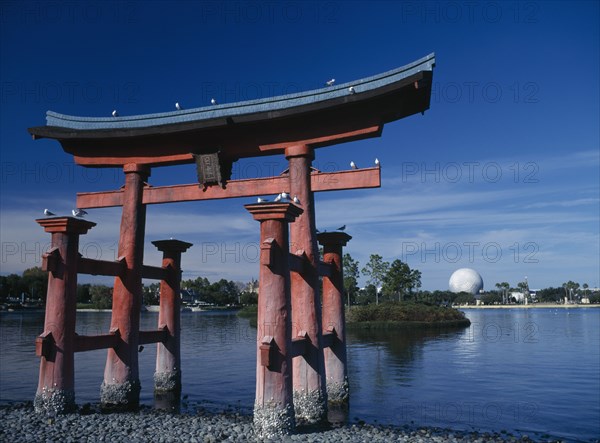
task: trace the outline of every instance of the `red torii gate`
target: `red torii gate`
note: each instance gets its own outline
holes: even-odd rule
[[[176,241],[154,242],[165,255],[161,269],[142,264],[147,204],[267,195],[285,192],[300,199],[300,206],[284,200],[246,205],[246,209],[261,223],[261,241],[257,352],[257,389],[254,421],[258,436],[269,436],[291,432],[296,418],[312,424],[326,419],[327,399],[347,401],[348,384],[346,376],[343,289],[341,266],[342,247],[351,237],[342,233],[323,233],[318,238],[325,250],[325,262],[319,262],[314,209],[314,192],[380,187],[380,167],[325,173],[312,169],[315,149],[348,141],[380,136],[385,123],[427,110],[429,106],[434,58],[432,54],[406,66],[365,79],[313,91],[239,103],[131,117],[85,118],[47,112],[47,125],[28,129],[35,138],[51,138],[59,141],[66,152],[73,154],[76,163],[86,167],[122,167],[126,184],[120,190],[77,194],[77,208],[123,206],[117,262],[104,262],[82,258],[77,255],[77,238],[95,224],[84,220],[64,217],[37,220],[53,237],[53,249],[45,258],[45,267],[51,271],[44,334],[38,338],[38,354],[42,356],[36,408],[66,410],[74,403],[72,352],[92,349],[109,348],[100,399],[103,405],[119,408],[135,408],[139,402],[137,344],[159,342],[155,390],[180,391],[178,294],[180,255],[192,244]],[[76,273],[115,275],[111,334],[87,338],[74,335]],[[232,165],[237,159],[284,153],[290,166],[282,176],[244,180],[229,180]],[[142,278],[161,278],[161,314],[157,331],[138,331]],[[146,184],[152,168],[196,162],[200,184],[152,187]],[[319,274],[324,276],[323,315],[319,298]],[[63,320],[60,312],[70,312]]]

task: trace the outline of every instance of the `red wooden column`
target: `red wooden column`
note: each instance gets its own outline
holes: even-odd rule
[[[115,278],[112,307],[111,333],[119,334],[120,340],[117,346],[108,350],[103,383],[101,387],[101,403],[104,408],[135,409],[139,404],[140,384],[139,380],[138,357],[139,322],[142,294],[142,276],[146,207],[142,203],[144,182],[150,174],[150,170],[144,165],[128,164],[124,166],[125,180],[124,194],[118,251],[119,258],[125,258],[126,268],[123,274]]]
[[[289,268],[288,224],[303,212],[301,208],[289,203],[258,203],[244,206],[253,215],[254,219],[260,221],[260,242],[261,248],[260,259],[257,336],[256,395],[254,409],[254,427],[257,438],[272,438],[290,433],[295,426],[292,386],[292,363],[290,279]]]
[[[54,217],[35,220],[51,235],[51,250],[43,256],[43,269],[49,271],[44,330],[43,334],[36,339],[36,354],[41,357],[39,381],[34,403],[36,412],[64,413],[72,410],[75,406],[74,381],[74,362],[75,340],[77,271],[79,235],[84,234],[96,224],[92,222],[71,217]]]
[[[181,392],[180,327],[180,291],[181,269],[181,254],[191,247],[191,243],[171,239],[151,242],[163,253],[162,267],[169,270],[167,277],[160,282],[160,307],[158,323],[158,329],[167,329],[167,338],[165,342],[157,344],[157,351],[156,368],[154,376],[154,389],[156,393]]]
[[[330,346],[324,349],[324,356],[327,386],[328,401],[330,405],[343,405],[348,403],[348,392],[346,344],[344,300],[343,268],[342,263],[342,249],[352,237],[344,232],[326,232],[317,234],[318,241],[324,248],[324,262],[331,264],[333,268],[330,276],[323,276],[322,325],[323,331],[330,339]]]
[[[307,338],[305,353],[293,359],[293,374],[294,402],[296,417],[308,423],[317,423],[327,420],[327,399],[323,351],[321,345],[321,306],[319,298],[319,278],[317,268],[319,258],[315,232],[314,196],[311,187],[311,163],[314,157],[312,149],[305,145],[286,147],[285,154],[289,162],[290,197],[298,196],[304,213],[290,226],[291,252],[295,254],[305,253],[306,261],[301,272],[292,272],[291,277],[292,311],[292,333],[295,338],[301,334]]]

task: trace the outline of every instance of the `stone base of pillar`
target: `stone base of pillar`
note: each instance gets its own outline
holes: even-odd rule
[[[324,399],[319,390],[309,391],[295,391],[293,393],[293,399],[296,419],[303,424],[318,424],[327,421],[327,408],[326,399]]]
[[[349,383],[346,377],[343,382],[336,382],[332,380],[327,380],[327,385],[328,405],[336,405],[348,403],[349,399]]]
[[[67,413],[74,411],[76,408],[74,391],[70,390],[43,388],[43,390],[36,393],[34,404],[35,411],[38,413],[43,413],[51,415]]]
[[[157,372],[154,375],[154,392],[176,392],[181,391],[181,370],[173,370],[175,371]]]
[[[285,405],[270,403],[266,405],[259,405],[255,404],[254,409],[253,419],[255,436],[260,439],[273,439],[277,437],[288,435],[294,431],[295,425],[294,408],[290,405]]]
[[[106,384],[104,381],[101,386],[101,396],[100,394],[101,406],[103,409],[116,410],[136,410],[139,406],[139,398],[141,387],[139,380],[137,380],[130,382],[129,381],[119,384]]]

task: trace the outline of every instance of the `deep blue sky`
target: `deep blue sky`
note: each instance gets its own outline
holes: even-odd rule
[[[435,51],[437,60],[430,111],[386,125],[382,137],[318,150],[315,165],[326,170],[348,169],[351,159],[360,166],[371,165],[376,156],[382,161],[382,189],[317,194],[317,226],[327,230],[346,223],[353,238],[346,249],[363,265],[373,252],[390,261],[398,257],[423,272],[423,289],[445,289],[451,272],[460,267],[477,268],[489,289],[502,280],[515,285],[527,275],[531,288],[558,286],[569,279],[599,287],[599,58],[599,2],[592,2],[229,2],[0,2],[0,142],[1,274],[17,272],[39,264],[39,254],[50,239],[34,221],[46,206],[61,214],[71,211],[77,191],[118,189],[123,174],[109,170],[86,170],[76,166],[56,141],[32,141],[25,128],[45,124],[46,110],[82,116],[107,116],[116,108],[122,116],[173,110],[176,101],[189,108],[207,105],[212,97],[223,103],[317,88],[333,76],[340,83],[390,70]],[[246,281],[258,274],[256,255],[258,226],[241,206],[253,198],[149,207],[145,262],[158,265],[159,257],[149,241],[173,236],[196,244],[183,258],[184,278],[202,276]],[[118,239],[119,209],[90,210],[89,218],[99,223],[82,241],[83,255],[113,260]],[[234,167],[234,179],[286,169],[283,156],[242,161]],[[194,165],[153,170],[151,184],[194,183]],[[81,277],[87,281],[102,281],[97,277]]]

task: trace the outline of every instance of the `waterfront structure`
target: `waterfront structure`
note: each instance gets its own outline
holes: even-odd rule
[[[260,435],[269,436],[275,428],[290,432],[296,419],[310,424],[325,421],[327,414],[328,383],[338,388],[329,392],[335,400],[347,401],[346,359],[343,321],[341,247],[350,237],[321,236],[319,240],[327,252],[325,263],[319,260],[315,222],[314,192],[379,187],[381,182],[379,161],[372,167],[327,173],[313,169],[312,164],[317,149],[344,142],[380,136],[386,123],[426,111],[429,105],[435,56],[431,54],[406,66],[364,79],[306,92],[264,99],[138,116],[79,117],[47,112],[47,126],[29,128],[33,137],[57,139],[78,165],[86,167],[119,167],[125,174],[125,187],[113,191],[77,193],[77,207],[83,209],[122,206],[118,262],[103,265],[104,275],[115,275],[115,282],[111,331],[113,338],[103,343],[109,348],[101,394],[102,404],[116,408],[136,406],[139,400],[138,357],[135,351],[143,339],[138,330],[142,277],[157,277],[168,283],[160,287],[174,291],[175,282],[166,278],[165,271],[152,270],[142,263],[146,208],[148,204],[270,195],[280,194],[280,201],[245,206],[253,217],[261,222],[261,245],[259,295],[259,332],[272,327],[273,333],[258,332],[257,341],[257,386],[255,423]],[[239,158],[284,154],[289,166],[280,176],[241,180],[230,180],[232,166]],[[148,181],[153,168],[195,162],[199,183],[169,186],[149,186]],[[157,369],[156,386],[178,386],[180,374],[175,355]],[[178,333],[160,327],[153,337],[169,350],[177,348]],[[324,276],[327,294],[319,301],[319,276]],[[265,400],[265,393],[278,389],[271,405]],[[160,300],[173,307],[172,295],[162,296]],[[178,329],[178,319],[172,319],[172,327]],[[296,200],[289,201],[284,195],[295,196]],[[285,241],[289,224],[289,242]]]

